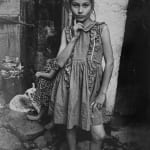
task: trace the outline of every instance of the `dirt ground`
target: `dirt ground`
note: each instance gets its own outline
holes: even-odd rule
[[[0,150],[67,150],[65,136],[65,130],[60,126],[54,126],[52,129],[51,122],[46,118],[42,122],[36,121],[31,121],[27,120],[25,113],[16,112],[9,109],[7,105],[1,105],[0,110]],[[125,121],[127,120],[120,116],[114,116],[112,121],[110,125],[105,126],[108,134],[108,137],[103,141],[102,150],[150,150],[150,125],[145,122],[136,122],[131,119],[130,121]],[[78,134],[79,139],[78,146],[78,150],[89,150],[90,138],[90,134],[83,131],[79,131]]]

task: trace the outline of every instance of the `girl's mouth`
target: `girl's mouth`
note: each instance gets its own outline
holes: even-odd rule
[[[76,16],[76,18],[81,19],[85,18],[85,16]]]
[[[83,17],[79,16],[81,17],[76,17],[77,22],[80,22],[81,20],[81,22],[85,20],[85,17],[81,16]]]

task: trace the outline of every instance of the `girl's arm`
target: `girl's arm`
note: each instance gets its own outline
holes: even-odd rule
[[[68,44],[67,43],[66,39],[65,30],[63,30],[61,38],[61,42],[60,46],[59,51],[56,58],[57,65],[61,68],[63,67],[70,56],[73,49],[77,40],[80,35],[80,33],[79,29],[82,29],[83,28],[81,24],[75,24],[74,29],[74,35]],[[37,72],[36,75],[37,78],[42,77],[50,79],[54,76],[57,70],[53,70],[53,68],[49,73],[41,72]]]
[[[106,96],[107,89],[110,81],[113,69],[114,63],[114,61],[112,49],[110,38],[110,35],[109,30],[106,24],[103,28],[102,33],[102,40],[104,51],[105,69],[104,67],[104,69],[103,78],[101,87],[100,92],[97,98],[96,97],[96,102],[102,104],[104,103]]]
[[[41,77],[49,79],[52,79],[54,76],[56,72],[56,70],[52,70],[48,73],[44,72],[36,72],[35,76],[38,78]]]
[[[63,67],[67,60],[69,58],[74,47],[76,42],[80,35],[80,31],[78,30],[83,29],[83,24],[79,23],[75,23],[77,22],[75,20],[73,28],[71,29],[73,29],[73,33],[74,33],[72,38],[68,44],[67,45],[65,31],[63,30],[61,42],[60,48],[58,54],[56,58],[57,62],[60,67]]]
[[[61,61],[58,59],[58,57],[62,52],[64,48],[65,48],[67,44],[66,45],[66,40],[65,31],[63,30],[61,38],[61,42],[59,50],[56,58],[57,62],[58,62],[58,66],[62,66],[61,62],[60,64]],[[52,79],[54,76],[56,72],[56,70],[52,69],[51,68],[50,72],[39,72],[41,71],[37,72],[36,72],[35,76],[38,78],[43,77],[43,78]],[[51,60],[52,59],[48,60],[50,63]],[[60,61],[59,63],[58,60]]]
[[[78,38],[77,37],[73,37],[69,43],[68,44],[67,46],[66,43],[63,43],[60,48],[59,52],[56,58],[57,64],[60,65],[58,66],[62,68],[70,56],[73,49]]]
[[[66,46],[67,44],[65,32],[65,29],[63,29],[61,37],[61,41],[59,49],[57,56],[61,53]]]
[[[63,67],[69,57],[74,46],[77,39],[75,37],[73,38],[72,38],[68,45],[63,49],[60,49],[59,53],[56,58],[57,65],[61,68]],[[58,70],[52,69],[51,68],[50,72],[46,73],[47,72],[37,72],[36,75],[37,78],[41,77],[50,79],[54,77],[54,76],[57,71]],[[65,44],[64,44],[60,47],[63,48]]]

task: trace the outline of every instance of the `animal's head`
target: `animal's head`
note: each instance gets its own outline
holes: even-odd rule
[[[32,88],[30,88],[25,91],[25,95],[31,100],[33,100],[36,90],[35,85],[36,84],[32,83]]]

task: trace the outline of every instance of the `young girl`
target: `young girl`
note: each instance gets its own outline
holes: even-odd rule
[[[61,52],[59,49],[59,53],[56,58],[52,59],[48,59],[46,65],[43,69],[43,71],[36,72],[35,77],[36,75],[37,81],[36,91],[34,97],[32,101],[32,104],[35,110],[34,112],[30,112],[27,114],[27,118],[30,120],[40,120],[45,113],[47,112],[48,108],[49,108],[49,113],[51,110],[51,116],[53,113],[53,106],[51,102],[50,103],[51,94],[54,80],[54,76],[55,78],[57,72],[63,67],[67,60],[70,56],[74,46],[74,43],[77,41],[72,38],[71,42],[64,48],[66,49],[62,49],[63,45],[62,43],[61,48]],[[49,102],[51,107],[48,107],[49,106]],[[62,38],[63,40],[63,37]]]
[[[73,15],[74,20],[74,24],[70,28],[66,27],[62,34],[62,39],[59,53],[61,53],[64,49],[68,48],[68,45],[71,44],[73,49],[70,57],[67,61],[65,65],[58,73],[54,83],[51,100],[54,102],[54,124],[62,124],[66,126],[67,132],[67,138],[68,142],[69,150],[76,150],[76,131],[77,127],[87,131],[91,131],[92,139],[90,146],[91,150],[100,150],[101,140],[105,137],[105,133],[103,125],[107,120],[107,115],[104,104],[106,99],[106,94],[112,73],[113,67],[113,56],[108,27],[105,23],[101,23],[94,21],[90,18],[91,14],[94,10],[94,0],[69,0],[69,5]],[[103,71],[102,67],[102,60],[103,56],[105,61],[105,67]]]

